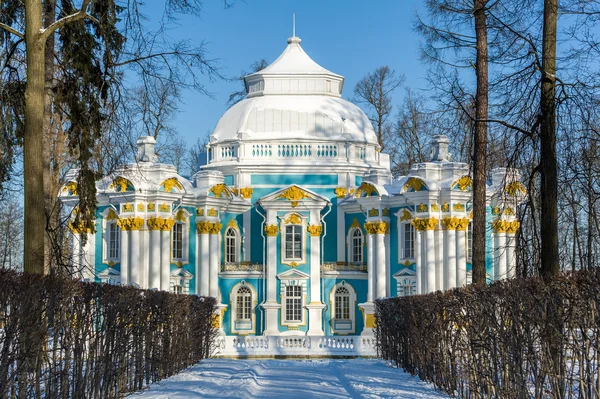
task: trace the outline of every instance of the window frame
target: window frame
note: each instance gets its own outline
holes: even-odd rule
[[[356,292],[353,286],[344,280],[334,285],[330,292],[329,296],[331,313],[330,314],[330,330],[333,335],[347,335],[354,334],[356,330],[356,317],[357,297]],[[341,298],[347,300],[348,312],[348,318],[338,318],[338,300]],[[339,289],[344,289],[347,293],[338,294]],[[343,306],[342,309],[342,314],[344,311]]]
[[[291,213],[281,217],[280,230],[279,239],[280,237],[280,261],[282,264],[296,266],[304,264],[307,262],[307,245],[306,218],[298,213]],[[298,233],[294,232],[291,233],[292,237],[297,234],[299,234],[300,239],[299,243],[300,245],[300,257],[295,257],[295,252],[293,257],[287,257],[287,253],[286,249],[288,241],[287,240],[288,235],[287,231],[287,227],[292,227],[292,230],[298,229]],[[298,241],[292,240],[292,251],[296,252],[293,247]],[[298,223],[294,223],[293,219],[301,221]]]
[[[348,257],[347,264],[364,265],[365,263],[365,243],[366,245],[365,237],[365,233],[358,227],[353,227],[348,232],[347,239],[348,253]],[[360,261],[355,261],[354,259],[356,254],[355,251],[357,247],[355,244],[355,235],[358,231],[360,233],[361,245]]]
[[[180,261],[184,260],[184,223],[180,222],[175,222],[172,228],[171,241],[171,257],[173,261]],[[181,253],[177,254],[176,255],[176,251]]]
[[[240,256],[239,237],[239,233],[236,229],[232,227],[228,227],[225,232],[224,237],[224,264],[235,264],[239,262]],[[233,261],[229,260],[230,240],[234,241],[233,242]],[[229,232],[233,232],[233,236],[229,236]]]
[[[182,209],[174,216],[175,222],[170,230],[170,262],[179,266],[190,263],[190,256],[189,252],[190,248],[190,227],[189,218],[191,214],[186,209]],[[181,257],[175,257],[174,238],[174,232],[178,224],[181,225]]]
[[[470,220],[467,227],[466,232],[466,244],[465,242],[466,247],[465,249],[467,262],[468,261],[472,261],[472,243],[473,239],[472,234],[472,220]]]
[[[230,304],[231,308],[230,317],[230,330],[232,334],[244,335],[255,334],[256,324],[256,307],[258,298],[256,290],[253,285],[243,280],[234,286],[230,292]],[[249,303],[249,319],[238,319],[239,309],[238,310],[239,305],[238,301],[240,290],[248,290],[248,293],[243,293],[244,298],[248,298]]]
[[[305,318],[304,303],[304,293],[303,286],[299,284],[290,284],[285,286],[285,290],[282,296],[282,311],[283,325],[298,325],[303,324]],[[294,317],[297,311],[299,318],[288,318],[288,314],[291,311]],[[288,308],[292,305],[292,309]]]

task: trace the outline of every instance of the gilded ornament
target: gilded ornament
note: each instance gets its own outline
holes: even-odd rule
[[[245,199],[249,199],[252,197],[253,193],[253,189],[248,187],[249,188],[242,188],[240,189],[240,193],[241,197]]]
[[[461,191],[470,191],[472,187],[472,180],[470,176],[464,176],[459,179],[452,185],[452,189],[455,190],[457,189]]]
[[[122,211],[125,212],[134,212],[134,209],[133,204],[132,204],[127,203],[123,205]]]
[[[138,212],[143,212],[145,211],[145,207],[143,203],[139,203],[137,207]]]
[[[335,194],[337,198],[343,198],[347,196],[348,192],[347,188],[343,187],[337,187],[334,191]]]
[[[284,223],[287,224],[293,224],[297,225],[302,224],[302,220],[299,215],[295,214],[291,214],[288,218],[284,220]]]
[[[448,203],[444,203],[442,206],[442,212],[450,212],[450,207]]]
[[[111,261],[108,262],[108,266],[111,267],[113,267],[115,264],[115,262],[111,260]]]
[[[180,261],[179,260],[176,264],[177,267],[181,268],[183,265],[184,264]]]
[[[400,221],[405,221],[410,220],[412,219],[412,215],[406,208],[405,210],[404,208],[403,213],[400,218]]]
[[[159,206],[159,211],[162,212],[171,212],[171,207],[165,203],[164,203],[160,205]]]
[[[313,198],[303,190],[295,186],[291,186],[276,197],[277,198],[281,198],[288,199],[291,203],[292,208],[295,208],[298,204],[299,201],[305,198]]]
[[[407,191],[419,192],[420,191],[427,190],[427,187],[424,182],[420,179],[414,177],[410,177],[403,187],[404,190]]]
[[[453,205],[453,210],[457,212],[463,212],[465,211],[465,207],[464,204],[458,203],[457,203]]]
[[[229,190],[232,193],[236,196],[239,196],[239,192],[238,188],[234,187],[230,187]]]
[[[133,191],[134,187],[130,181],[120,176],[117,176],[113,181],[109,187],[110,189],[114,189],[118,192]]]
[[[239,228],[238,224],[236,220],[236,219],[232,219],[228,222],[227,227],[228,228],[240,229]]]
[[[172,192],[172,188],[176,188],[182,191],[184,190],[184,189],[182,185],[177,179],[178,178],[173,177],[173,178],[166,179],[166,180],[162,182],[161,186],[164,187],[164,192],[168,192],[166,193]]]
[[[219,234],[220,231],[222,227],[222,224],[217,222],[213,223],[212,223],[210,227],[210,234]]]
[[[201,221],[196,223],[196,229],[197,233],[202,234],[209,234],[212,223],[210,222],[205,221]]]
[[[298,265],[299,264],[293,261],[289,263],[289,266],[293,268],[297,267]]]
[[[209,192],[213,193],[216,198],[221,198],[222,193],[223,195],[224,193],[226,197],[230,197],[230,195],[225,184],[221,182],[221,184],[214,185],[209,191]]]
[[[308,227],[307,225],[307,230],[310,234],[310,236],[320,236],[322,232],[322,225],[309,225]]]
[[[501,211],[499,207],[494,207],[492,210],[492,214],[495,215],[500,215],[501,213]]]
[[[415,218],[412,222],[412,223],[416,230],[422,231],[427,230],[435,230],[438,224],[438,219],[436,218],[430,217],[432,218],[421,218],[423,219]]]
[[[370,217],[374,217],[379,216],[379,211],[377,209],[373,208],[372,209],[368,211],[368,216]]]
[[[360,225],[357,219],[355,217],[350,227],[351,228],[360,228]]]
[[[266,225],[264,229],[266,235],[271,237],[276,236],[277,236],[279,229],[277,225],[273,224],[274,225]]]
[[[210,208],[212,209],[209,209],[207,213],[209,217],[214,217],[218,216],[218,212],[214,208]]]
[[[384,208],[382,211],[382,216],[387,217],[391,216],[390,215],[390,212],[388,208]]]
[[[69,195],[77,196],[78,194],[78,186],[76,182],[72,181],[69,181],[64,187],[62,191],[67,193]]]
[[[509,221],[499,219],[493,222],[493,228],[495,233],[506,233],[509,227],[511,227],[511,222]]]
[[[119,219],[116,213],[113,209],[110,209],[106,217],[106,220],[110,221]]]
[[[512,221],[508,227],[507,228],[506,232],[509,234],[515,234],[517,230],[518,230],[520,226],[520,222],[518,221]]]
[[[375,234],[386,234],[389,230],[389,225],[387,222],[379,221],[373,223],[374,227]]]
[[[516,214],[515,213],[513,209],[513,208],[508,207],[510,208],[506,208],[503,213],[504,215],[508,215],[512,216]]]
[[[85,221],[81,220],[77,222],[71,220],[68,224],[69,229],[71,230],[73,234],[87,233],[91,233],[92,232],[91,228],[86,228],[85,225]]]
[[[459,221],[456,229],[458,230],[456,231],[466,231],[470,221],[468,218],[458,218],[458,222]]]
[[[163,231],[169,231],[171,230],[175,223],[175,221],[174,220],[170,218],[165,218],[167,219],[164,219],[163,225],[161,229]]]
[[[151,202],[152,203],[148,203],[147,208],[148,211],[150,212],[154,212],[155,210],[155,204]]]
[[[202,208],[197,208],[196,213],[197,216],[204,216],[204,209]]]
[[[155,217],[151,217],[147,219],[147,224],[150,230],[162,230],[162,228],[165,222],[164,218]]]
[[[428,210],[428,206],[426,204],[422,203],[417,207],[417,211],[420,212],[427,212]]]
[[[357,190],[355,194],[356,197],[360,197],[363,192],[368,198],[374,194],[380,195],[379,194],[377,190],[373,184],[367,182],[363,182]]]
[[[505,192],[510,195],[512,196],[525,195],[527,191],[523,184],[517,181],[515,181],[510,183],[505,186]]]
[[[435,203],[431,205],[431,210],[434,212],[439,212],[440,208],[439,204]]]
[[[132,230],[136,231],[141,229],[141,228],[144,224],[145,220],[143,218],[135,217],[129,217],[131,218],[123,219],[119,219],[117,222],[122,231],[123,230],[127,231]]]
[[[404,266],[408,267],[412,264],[411,263],[408,259],[404,262]]]
[[[445,230],[456,230],[459,223],[459,218],[455,217],[446,217],[442,219],[442,225]]]
[[[355,195],[356,191],[356,189],[350,189],[348,194],[350,195],[348,196],[351,196]]]
[[[175,216],[175,221],[181,222],[185,222],[186,220],[186,216],[184,211],[182,210],[184,209],[180,209]]]

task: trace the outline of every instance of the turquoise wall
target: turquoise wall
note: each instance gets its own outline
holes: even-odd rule
[[[251,186],[260,185],[278,185],[282,187],[293,184],[302,185],[306,187],[324,185],[338,185],[338,174],[259,174],[253,174],[251,177]]]

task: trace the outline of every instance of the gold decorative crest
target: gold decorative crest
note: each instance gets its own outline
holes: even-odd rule
[[[210,208],[212,209],[209,209],[207,213],[209,217],[214,217],[218,216],[218,212],[214,208]]]
[[[216,198],[221,198],[221,195],[224,193],[226,197],[230,197],[230,195],[225,184],[221,182],[221,184],[214,185],[209,191],[209,192],[213,193]]]
[[[78,186],[76,182],[72,181],[69,181],[64,187],[62,191],[63,192],[67,192],[68,195],[78,196]]]
[[[465,211],[465,207],[464,204],[459,203],[455,203],[453,206],[453,210],[457,212],[463,212]]]
[[[274,225],[266,225],[264,229],[266,235],[271,237],[273,236],[277,236],[279,229],[277,225],[273,224]]]
[[[388,208],[384,208],[382,211],[382,216],[387,217],[391,216],[390,215],[390,212]]]
[[[244,199],[249,199],[252,197],[253,193],[253,188],[248,187],[246,188],[241,188],[240,191],[240,196]]]
[[[145,211],[145,207],[143,203],[139,203],[137,207],[138,212],[143,212]]]
[[[373,184],[364,181],[356,191],[355,195],[356,197],[360,197],[363,193],[368,197],[372,196],[374,194],[380,195],[379,194],[377,190]]]
[[[514,181],[506,185],[505,190],[506,193],[512,196],[514,196],[525,195],[527,191],[523,184],[518,181]]]
[[[155,204],[151,202],[152,203],[148,203],[147,209],[150,213],[151,212],[155,211]]]
[[[297,225],[302,224],[302,220],[299,215],[295,214],[291,214],[284,222],[286,224],[293,224]]]
[[[127,203],[123,205],[122,212],[134,212],[134,209],[133,204],[131,204]]]
[[[337,198],[343,198],[347,196],[348,192],[347,188],[343,187],[337,187],[334,191],[335,194]]]
[[[413,190],[411,191],[417,192],[425,190],[427,190],[427,186],[425,184],[421,179],[413,177],[410,177],[404,185],[403,188],[406,191]]]
[[[113,181],[109,187],[111,189],[115,189],[115,191],[119,192],[132,191],[134,188],[132,184],[129,180],[124,178],[120,176],[117,176]],[[128,189],[131,187],[131,190]]]
[[[427,212],[428,210],[428,206],[426,204],[422,203],[417,207],[417,211],[420,212]]]
[[[402,214],[400,218],[400,221],[404,221],[411,220],[412,218],[412,216],[410,212],[406,209],[404,209]]]
[[[239,227],[237,222],[236,219],[234,219],[232,218],[227,225],[227,228],[231,228],[238,229],[239,231]]]
[[[444,203],[442,206],[442,212],[446,212],[446,213],[450,211],[450,207],[448,203]]]
[[[171,192],[173,188],[176,188],[182,191],[184,190],[184,189],[181,183],[174,177],[172,178],[166,179],[166,180],[162,182],[161,187],[164,187],[164,191],[168,193],[169,192]]]
[[[196,213],[197,216],[204,216],[204,209],[202,208],[197,208]]]
[[[106,220],[110,221],[119,219],[116,213],[113,209],[110,209],[106,217]]]
[[[180,209],[175,216],[175,221],[181,222],[185,222],[186,220],[186,216],[184,211],[182,210],[184,209]]]
[[[432,212],[439,212],[440,208],[439,204],[435,203],[431,205],[431,208]]]
[[[293,261],[289,263],[289,266],[293,268],[297,267],[298,265],[299,264]]]
[[[360,225],[357,219],[355,217],[353,221],[353,222],[350,227],[351,228],[360,228]]]
[[[470,191],[472,187],[472,180],[470,176],[465,175],[453,183],[452,188],[454,190],[466,191]]]
[[[370,217],[374,217],[379,216],[379,211],[377,209],[373,208],[372,209],[368,211],[368,216]]]
[[[276,198],[281,198],[288,199],[291,203],[292,208],[295,208],[298,204],[299,201],[305,198],[313,198],[303,190],[296,186],[292,186],[287,189],[278,195]]]

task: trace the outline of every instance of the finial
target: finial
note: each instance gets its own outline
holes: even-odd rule
[[[291,36],[295,37],[296,36],[295,21],[295,13],[293,13],[293,35]]]

